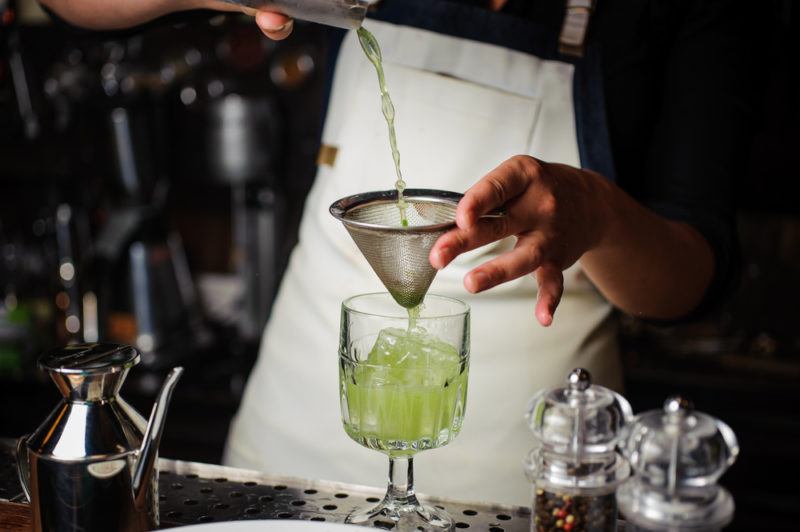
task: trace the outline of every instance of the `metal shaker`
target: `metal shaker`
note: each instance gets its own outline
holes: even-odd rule
[[[159,393],[148,422],[119,396],[119,390],[130,368],[139,361],[140,354],[130,346],[100,343],[71,345],[48,353],[39,359],[39,367],[49,374],[64,397],[43,423],[29,436],[18,440],[17,455],[19,478],[33,509],[33,530],[38,531],[107,531],[138,532],[157,528],[159,524],[156,462],[160,440],[172,392],[183,370],[179,367],[172,370]]]
[[[228,3],[254,9],[264,9],[281,13],[294,18],[347,29],[357,29],[365,18],[368,6],[378,0],[222,0]]]

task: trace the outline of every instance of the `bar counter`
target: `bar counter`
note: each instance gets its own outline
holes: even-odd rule
[[[293,519],[342,523],[349,512],[355,507],[378,502],[384,493],[384,489],[334,482],[277,476],[242,469],[162,458],[159,462],[159,487],[161,528],[169,528],[199,523],[255,519]],[[528,531],[530,527],[530,508],[484,503],[470,503],[421,495],[424,502],[444,508],[455,519],[457,531],[464,529],[493,532],[515,532]],[[12,532],[31,531],[30,508],[20,487],[10,440],[2,440],[0,454],[0,530]],[[379,529],[393,529],[393,523],[378,520],[371,525]]]

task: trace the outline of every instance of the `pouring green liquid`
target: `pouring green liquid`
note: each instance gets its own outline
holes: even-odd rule
[[[414,307],[407,308],[408,317],[409,321],[408,328],[409,333],[414,329],[416,325],[416,321],[420,314],[422,305],[421,304]]]
[[[388,92],[382,62],[381,50],[375,37],[362,26],[357,31],[358,38],[361,46],[367,57],[376,69],[381,97],[382,112],[385,118],[388,128],[390,145],[396,172],[397,179],[395,183],[395,187],[398,193],[398,206],[400,211],[401,224],[405,227],[409,226],[406,214],[407,203],[402,195],[406,185],[403,179],[400,167],[400,155],[398,150],[394,123],[395,115],[395,109]]]

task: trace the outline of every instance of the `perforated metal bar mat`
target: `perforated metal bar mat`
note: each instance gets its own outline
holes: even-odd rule
[[[325,481],[313,481],[289,477],[278,477],[252,471],[213,465],[163,459],[159,460],[159,488],[161,524],[164,528],[207,522],[255,519],[295,519],[341,523],[353,508],[377,503],[383,495],[382,489]],[[423,502],[444,508],[456,521],[456,530],[500,532],[529,531],[530,509],[520,507],[486,504],[473,504],[420,495]],[[0,500],[26,502],[18,481],[13,441],[0,438]],[[376,529],[393,530],[393,523],[378,520],[370,524]]]
[[[234,468],[169,460],[160,460],[160,503],[162,523],[164,527],[206,522],[251,519],[292,519],[334,522],[341,523],[353,508],[379,502],[384,492],[379,489],[325,481],[311,481],[289,477],[279,477]],[[526,531],[530,530],[530,512],[528,508],[480,503],[473,504],[421,495],[423,502],[444,508],[456,521],[456,530],[467,530],[498,532]],[[391,530],[394,523],[377,520],[370,524],[373,528]]]
[[[326,481],[318,481],[268,475],[258,472],[207,464],[159,459],[159,497],[162,529],[198,523],[256,519],[293,519],[341,523],[353,508],[378,503],[384,492],[380,489]],[[530,508],[486,503],[470,503],[420,495],[423,502],[446,509],[454,519],[456,530],[470,530],[492,532],[505,532],[530,531]],[[4,501],[27,503],[17,477],[14,441],[6,438],[0,438],[0,505]],[[369,524],[374,529],[394,530],[393,523],[378,520]],[[617,528],[618,532],[624,531],[626,525],[620,520]]]

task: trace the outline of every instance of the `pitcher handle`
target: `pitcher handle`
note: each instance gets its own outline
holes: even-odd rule
[[[25,495],[29,503],[32,499],[31,498],[29,483],[30,473],[30,468],[26,444],[27,442],[28,436],[26,435],[21,437],[17,440],[16,451],[17,470],[19,479]]]

